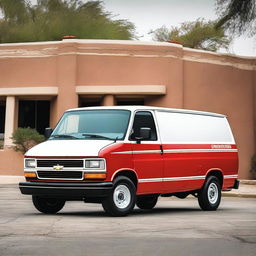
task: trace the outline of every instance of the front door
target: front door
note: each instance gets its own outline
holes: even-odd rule
[[[161,150],[160,136],[158,135],[155,123],[154,117],[154,113],[149,111],[139,111],[135,113],[131,136],[130,137],[131,142],[132,140],[132,145],[134,168],[138,176],[139,181],[138,186],[138,194],[145,193],[161,193],[163,189],[163,183],[162,179],[163,175],[163,158]],[[151,135],[149,139],[141,142],[137,143],[135,138],[139,136],[139,132],[141,127],[146,127],[151,129]]]

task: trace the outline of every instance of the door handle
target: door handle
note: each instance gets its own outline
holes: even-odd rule
[[[161,155],[163,155],[164,151],[163,150],[163,146],[161,144],[160,147]]]

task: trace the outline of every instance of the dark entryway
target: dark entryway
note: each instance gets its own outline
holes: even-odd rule
[[[35,128],[40,134],[44,134],[45,127],[49,127],[50,109],[50,101],[44,100],[20,100],[19,103],[18,127],[27,128],[25,127]]]
[[[93,98],[95,97],[89,98],[90,97],[86,98],[88,97],[81,98],[83,97],[79,98],[79,107],[88,107],[101,106],[101,102],[103,100],[99,97],[97,97]]]
[[[0,134],[3,134],[5,129],[5,117],[6,105],[5,101],[0,101]],[[1,135],[0,138],[1,140]]]
[[[122,106],[129,105],[144,105],[144,99],[142,98],[117,98],[116,101],[116,105]]]

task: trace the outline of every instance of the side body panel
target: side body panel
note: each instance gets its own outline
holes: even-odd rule
[[[136,176],[138,181],[137,194],[166,193],[184,192],[199,189],[203,186],[207,175],[210,171],[219,171],[224,175],[223,189],[232,187],[237,177],[237,171],[238,161],[236,145],[232,145],[229,150],[221,149],[216,150],[211,147],[215,146],[203,144],[199,145],[184,145],[162,144],[164,153],[161,155],[158,144],[140,144],[120,143],[108,146],[101,151],[99,156],[106,158],[107,168],[107,177],[106,181],[112,181],[117,174],[122,171],[132,171]],[[221,147],[227,147],[223,145]]]
[[[225,149],[213,149],[214,145],[206,144],[185,145],[173,144],[163,144],[164,156],[164,188],[165,192],[189,191],[198,189],[203,186],[207,174],[211,171],[220,171],[224,177],[224,181],[223,188],[232,187],[237,177],[237,170],[238,166],[236,145],[220,145],[223,147],[232,147]]]
[[[156,111],[156,115],[162,142],[164,162],[164,191],[167,193],[195,190],[201,188],[205,182],[206,176],[210,171],[220,171],[224,177],[223,188],[232,187],[237,177],[238,169],[238,155],[233,136],[228,123],[225,117],[201,115],[182,113],[160,112]]]

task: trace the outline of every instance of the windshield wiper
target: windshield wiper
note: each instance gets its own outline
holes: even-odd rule
[[[81,135],[86,136],[93,138],[101,138],[105,139],[112,140],[116,141],[118,137],[116,138],[112,138],[100,135],[97,134],[85,133]]]
[[[78,139],[78,138],[72,135],[61,134],[57,134],[55,135],[51,135],[51,137],[56,138],[67,138]]]

